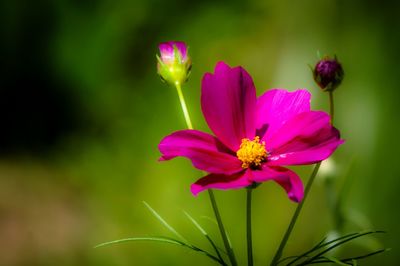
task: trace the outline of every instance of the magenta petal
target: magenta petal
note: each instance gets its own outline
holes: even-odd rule
[[[214,133],[223,143],[234,151],[238,149],[243,138],[253,138],[255,134],[256,91],[251,77],[243,68],[239,67],[231,68],[223,62],[219,62],[216,66],[215,70],[215,74],[206,73],[203,78],[202,83],[202,95],[201,99],[202,111],[209,126]]]
[[[266,92],[257,99],[257,114],[256,127],[259,132],[258,134],[262,137],[266,131],[265,139],[267,139],[288,120],[294,116],[302,112],[310,111],[310,102],[311,94],[306,90],[298,90],[291,92],[281,89],[273,89]]]
[[[232,175],[214,174],[210,174],[200,179],[191,185],[191,192],[196,196],[200,192],[204,190],[212,188],[224,190],[229,189],[235,189],[239,188],[246,187],[253,183],[249,180],[250,171],[243,171]]]
[[[323,112],[317,111],[311,111],[299,114],[288,121],[279,129],[275,133],[271,138],[266,141],[266,146],[271,155],[268,158],[268,165],[291,165],[312,164],[323,160],[330,156],[340,144],[344,142],[340,137],[339,131],[330,125],[329,119],[329,115]]]
[[[294,172],[288,169],[281,167],[269,167],[265,164],[261,170],[252,171],[252,180],[259,183],[267,181],[272,180],[276,182],[284,188],[287,193],[289,198],[295,202],[299,202],[303,199],[304,191],[303,185],[301,180],[298,175]]]
[[[164,63],[168,63],[173,61],[174,59],[174,53],[173,42],[165,42],[159,44],[159,47],[161,59]]]
[[[241,163],[233,153],[217,139],[209,134],[194,130],[182,130],[173,133],[162,140],[159,145],[159,149],[162,154],[161,160],[169,160],[178,156],[186,157],[191,160],[194,166],[198,169],[213,173],[218,173],[231,174],[242,170]]]
[[[180,41],[176,41],[172,44],[176,45],[177,48],[181,55],[182,60],[185,61],[187,58],[187,47],[185,43]]]
[[[185,43],[184,42],[176,41],[170,41],[168,42],[161,43],[160,42],[159,47],[161,58],[164,63],[168,63],[172,62],[175,58],[174,48],[174,44],[177,47],[178,51],[181,55],[182,60],[185,61],[187,58],[187,47]]]

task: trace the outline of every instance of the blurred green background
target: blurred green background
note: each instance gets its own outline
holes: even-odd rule
[[[222,60],[233,66],[242,64],[253,77],[259,94],[270,88],[278,87],[290,89],[307,88],[313,93],[313,108],[328,110],[328,96],[320,91],[313,82],[308,64],[314,65],[318,59],[317,52],[338,56],[343,65],[346,75],[342,86],[335,92],[336,108],[336,124],[346,142],[333,156],[334,173],[322,172],[314,186],[286,249],[285,255],[297,254],[309,248],[336,227],[329,205],[330,191],[339,192],[344,185],[343,212],[347,220],[341,228],[343,233],[373,228],[388,231],[386,235],[362,240],[348,246],[337,255],[358,255],[383,246],[392,247],[391,251],[365,261],[361,265],[399,265],[400,255],[397,249],[400,235],[398,193],[400,187],[399,140],[399,32],[398,7],[387,1],[310,1],[230,1],[92,0],[86,1],[66,0],[12,1],[2,0],[0,4],[0,58],[1,62],[0,97],[1,130],[0,137],[0,265],[213,265],[206,257],[175,246],[153,243],[130,243],[96,249],[92,247],[102,242],[131,236],[170,235],[142,204],[144,199],[184,235],[198,245],[208,248],[207,243],[181,211],[186,210],[194,217],[220,242],[216,226],[205,217],[213,217],[206,192],[195,198],[190,194],[189,185],[202,175],[185,158],[159,164],[157,145],[162,137],[185,126],[175,90],[162,83],[156,73],[156,55],[159,41],[182,40],[188,43],[193,61],[193,72],[184,90],[195,128],[208,131],[200,110],[200,81],[203,73],[212,71],[217,61]],[[296,207],[277,184],[271,182],[262,184],[254,193],[254,248],[256,265],[265,265],[272,257]],[[245,190],[215,192],[223,218],[241,265],[245,263]],[[312,169],[308,166],[295,168],[305,182]]]

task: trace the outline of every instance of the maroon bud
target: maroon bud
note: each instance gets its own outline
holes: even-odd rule
[[[326,57],[319,61],[315,66],[313,73],[314,79],[321,89],[325,91],[332,91],[336,89],[340,85],[342,81],[344,76],[344,72],[341,65],[338,61],[336,57],[333,59],[328,58],[330,57]]]

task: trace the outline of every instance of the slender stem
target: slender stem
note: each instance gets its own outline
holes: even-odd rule
[[[298,205],[287,229],[282,240],[276,253],[270,265],[272,266],[277,265],[282,255],[283,249],[284,249],[287,242],[292,231],[306,199],[308,195],[314,180],[317,174],[321,164],[321,162],[320,162],[315,165],[315,166],[311,175],[306,185],[306,186],[303,199]],[[329,91],[329,98],[330,121],[333,126],[334,114],[334,106],[333,91]]]
[[[332,125],[333,125],[334,117],[334,106],[333,91],[329,91],[329,95],[330,111],[330,118],[331,118],[330,120]]]
[[[253,266],[253,261],[252,242],[252,234],[251,215],[251,210],[252,192],[253,188],[247,188],[247,213],[246,225],[247,229],[247,244],[248,262],[248,266]]]
[[[230,244],[223,224],[219,211],[214,195],[213,191],[210,189],[208,189],[208,192],[210,200],[217,222],[222,239],[227,253],[232,265],[232,266],[236,266],[237,264],[235,256],[232,248]],[[180,102],[185,119],[187,126],[189,129],[193,129],[193,127],[187,107],[185,101],[182,91],[181,87],[182,86],[178,83],[175,84],[177,90]]]
[[[299,203],[288,227],[281,242],[277,251],[270,265],[273,266],[278,264],[278,262],[282,255],[283,250],[287,242],[292,231],[306,199],[311,188],[313,182],[316,176],[318,171],[321,164],[321,162],[320,162],[315,165],[315,166],[313,171],[307,183],[305,188],[303,200]]]
[[[184,116],[187,126],[189,129],[193,129],[193,128],[190,117],[185,101],[182,91],[180,83],[175,83],[181,106]]]
[[[212,189],[208,189],[208,192],[209,196],[213,209],[218,225],[223,242],[229,258],[231,262],[232,266],[236,266],[237,264],[235,256],[228,239],[222,220],[218,209],[214,194]]]

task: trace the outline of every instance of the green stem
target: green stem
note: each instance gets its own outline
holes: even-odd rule
[[[252,238],[251,211],[252,192],[253,188],[247,188],[247,217],[246,221],[247,233],[247,244],[248,262],[248,266],[253,266],[253,261],[252,242]]]
[[[208,192],[211,203],[217,222],[222,239],[227,253],[232,265],[232,266],[236,266],[237,264],[235,256],[232,248],[230,244],[223,224],[219,211],[214,195],[213,191],[210,189],[208,189]],[[175,84],[177,90],[180,102],[185,119],[187,126],[189,129],[193,129],[192,123],[190,117],[185,101],[182,91],[181,87],[182,86],[178,83]]]
[[[330,112],[330,118],[331,118],[330,120],[332,125],[333,125],[334,117],[334,106],[333,91],[329,91],[329,96]]]
[[[337,231],[341,231],[343,225],[344,219],[343,215],[341,211],[341,202],[342,198],[340,194],[336,193],[336,191],[332,182],[332,180],[328,179],[325,183],[325,184],[327,191],[328,204],[330,204],[330,205],[334,219],[334,227]],[[334,117],[334,104],[333,91],[329,91],[330,114],[330,120],[332,125],[333,125]]]
[[[287,242],[292,231],[306,199],[311,188],[313,182],[318,172],[321,162],[320,162],[315,165],[315,166],[313,171],[307,183],[305,188],[303,200],[299,203],[288,227],[281,242],[277,251],[270,265],[273,266],[277,265],[280,258],[281,258],[283,250]]]
[[[180,83],[175,83],[181,106],[184,116],[187,126],[189,129],[193,129],[193,128],[190,117],[185,101],[182,91]]]
[[[270,265],[273,266],[277,265],[282,255],[283,250],[285,247],[290,235],[291,234],[298,217],[301,211],[305,201],[308,195],[314,180],[317,174],[321,164],[321,162],[320,162],[315,165],[315,166],[311,175],[306,185],[306,186],[303,199],[298,205],[287,229],[282,240],[276,253]],[[329,98],[330,121],[333,126],[334,114],[334,106],[333,91],[329,91]]]

